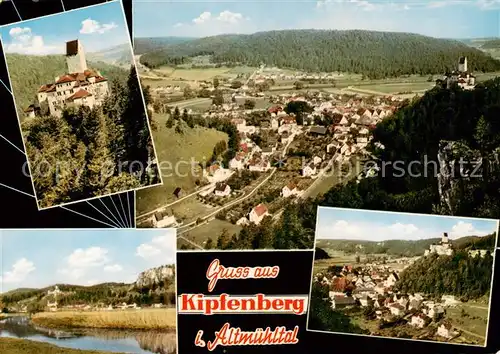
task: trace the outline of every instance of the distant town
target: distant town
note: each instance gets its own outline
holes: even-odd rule
[[[383,255],[367,255],[363,261],[358,253],[353,262],[342,264],[334,259],[325,259],[322,268],[327,264],[334,264],[325,269],[318,269],[322,261],[316,259],[313,288],[322,292],[324,298],[315,300],[327,302],[334,313],[345,315],[359,327],[359,333],[391,337],[406,338],[468,344],[484,345],[488,316],[488,300],[476,302],[474,299],[450,293],[440,293],[440,284],[430,284],[428,292],[407,291],[420,286],[413,283],[425,279],[425,269],[427,262],[442,262],[443,266],[456,255],[469,258],[469,262],[481,267],[489,263],[491,276],[492,253],[491,249],[469,249],[465,251],[456,248],[445,232],[440,241],[430,245],[422,256],[402,257]],[[419,278],[414,272],[424,272]],[[359,252],[364,247],[359,244]],[[491,282],[484,285],[490,288]],[[434,270],[427,268],[430,273]]]

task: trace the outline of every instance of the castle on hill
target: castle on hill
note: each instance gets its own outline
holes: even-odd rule
[[[88,68],[85,52],[82,43],[78,40],[73,40],[66,43],[66,57],[67,73],[61,76],[56,77],[52,83],[42,85],[39,89],[37,95],[38,105],[32,104],[25,112],[28,117],[34,117],[43,103],[47,104],[50,114],[56,116],[61,116],[64,109],[71,106],[87,106],[91,108],[102,104],[109,91],[108,80],[102,76],[100,72]]]
[[[448,233],[443,233],[443,235],[440,242],[436,244],[430,245],[429,249],[425,251],[424,256],[427,256],[432,254],[445,255],[451,256],[454,252],[452,245],[448,237]]]
[[[457,70],[455,70],[450,73],[445,74],[443,78],[436,81],[436,85],[443,86],[441,87],[451,88],[455,84],[456,84],[463,89],[467,90],[471,90],[475,87],[476,81],[475,76],[468,72],[468,68],[467,57],[463,56],[459,58]]]

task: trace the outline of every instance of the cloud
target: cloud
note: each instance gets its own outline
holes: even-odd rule
[[[208,21],[212,18],[212,16],[210,12],[204,12],[201,14],[196,18],[192,20],[193,23],[198,24],[206,23]]]
[[[108,257],[108,250],[100,247],[90,247],[86,249],[79,248],[75,250],[66,258],[66,262],[63,268],[58,271],[61,274],[67,275],[71,279],[80,279],[87,275],[88,271],[95,268],[104,269],[106,265],[108,265],[110,261]]]
[[[217,18],[215,19],[218,21],[235,24],[242,20],[243,20],[243,15],[240,13],[234,13],[226,10],[226,11],[221,12]]]
[[[214,14],[208,11],[203,12],[198,16],[187,23],[177,23],[172,27],[180,31],[173,34],[174,35],[199,37],[197,36],[204,36],[202,37],[227,33],[248,33],[257,30],[252,24],[249,18],[240,13],[224,10],[217,14]]]
[[[112,264],[114,265],[108,265],[104,267],[104,271],[114,273],[119,272],[123,270],[123,267],[121,265],[117,264]]]
[[[68,266],[72,268],[83,268],[101,266],[107,263],[108,259],[107,255],[109,250],[99,247],[91,247],[87,249],[76,249],[67,259]]]
[[[485,236],[490,234],[495,230],[482,230],[476,229],[472,223],[470,223],[462,221],[458,221],[452,228],[451,232],[449,233],[450,237],[476,236]]]
[[[151,260],[158,261],[165,264],[170,263],[174,263],[175,259],[176,245],[176,239],[175,235],[171,233],[167,233],[167,234],[160,236],[155,237],[149,242],[141,244],[137,247],[136,251],[136,255],[147,260]]]
[[[97,21],[90,18],[86,19],[86,20],[82,21],[82,28],[80,29],[80,33],[83,34],[96,34],[94,33],[102,34],[111,30],[118,27],[114,22],[113,22],[106,24],[101,24]]]
[[[46,45],[42,36],[36,35],[33,34],[31,28],[27,27],[12,27],[9,32],[10,38],[11,38],[9,43],[8,41],[5,47],[5,52],[16,53],[31,55],[43,55],[52,54],[56,53],[60,51],[61,47]]]
[[[36,270],[34,263],[30,261],[25,258],[21,258],[13,264],[12,270],[6,271],[0,279],[1,283],[20,283],[25,280],[27,276],[31,273]]]

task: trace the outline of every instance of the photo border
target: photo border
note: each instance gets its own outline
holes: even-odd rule
[[[3,45],[4,42],[0,34],[0,42],[3,47],[3,56],[5,61],[9,83],[14,104],[15,112],[20,131],[29,174],[38,211],[47,210],[54,208],[75,204],[101,198],[108,197],[115,195],[163,185],[163,178],[160,173],[160,182],[155,184],[140,187],[88,198],[69,202],[42,208],[40,206],[34,183],[30,162],[26,150],[25,138],[21,126],[21,122],[18,111],[17,103],[10,75],[10,71],[7,59],[7,54]],[[25,20],[18,21],[0,26],[0,29],[11,26],[24,24],[28,22],[50,17],[61,15],[71,12],[81,11],[87,9],[106,5],[119,2],[126,30],[129,31],[129,28],[123,4],[121,0],[110,0],[101,3],[64,11],[56,13]],[[158,157],[150,123],[149,115],[137,67],[137,64],[134,55],[134,50],[129,33],[127,35],[127,42],[130,46],[130,50],[132,57],[132,65],[134,65],[136,72],[136,76],[138,81],[146,118],[146,121],[148,128],[155,157],[158,161]]]
[[[311,276],[307,316],[306,323],[306,331],[334,335],[343,335],[365,337],[370,337],[380,339],[398,340],[412,342],[432,343],[438,345],[452,345],[466,347],[487,348],[489,335],[491,311],[493,296],[494,287],[493,289],[496,261],[496,255],[498,248],[498,240],[499,236],[500,220],[496,219],[469,217],[442,215],[402,212],[348,208],[323,206],[317,206],[316,227],[314,239],[313,262],[312,260]],[[311,296],[314,274],[314,264],[316,253],[316,239],[319,222],[319,211],[321,208],[325,209],[358,212],[383,213],[397,215],[438,217],[451,219],[469,219],[489,221],[496,221],[497,228],[494,249],[492,253],[493,261],[490,289],[490,293],[488,305],[488,316],[484,341],[484,345],[453,343],[428,340],[412,339],[370,335],[366,334],[360,334],[341,332],[333,332],[321,330],[309,329],[309,322],[311,302]]]

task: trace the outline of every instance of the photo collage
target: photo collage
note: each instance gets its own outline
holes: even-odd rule
[[[347,348],[352,352],[464,354],[500,354],[499,266],[496,261],[500,215],[500,2],[496,0],[303,0],[234,1],[179,0],[0,0],[0,165],[0,200],[5,201],[0,216],[0,354],[81,354],[326,353]]]

